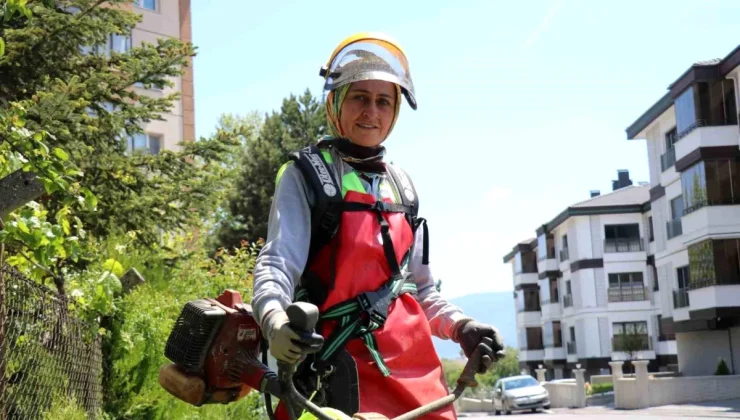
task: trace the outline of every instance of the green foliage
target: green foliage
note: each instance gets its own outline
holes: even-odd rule
[[[71,420],[88,420],[89,418],[86,412],[76,401],[76,399],[66,396],[61,393],[57,393],[54,397],[51,405],[48,411],[45,412],[42,418],[44,420],[56,420],[60,419]]]
[[[219,245],[228,248],[238,247],[241,241],[254,241],[260,238],[266,238],[269,212],[275,188],[275,178],[280,167],[289,160],[289,154],[314,142],[325,133],[326,118],[324,109],[307,89],[299,98],[293,95],[283,100],[280,112],[274,112],[265,119],[258,136],[246,137],[246,148],[235,188],[230,195],[228,207],[230,214],[218,228],[217,236]]]
[[[512,348],[505,348],[506,357],[495,364],[493,368],[484,374],[475,376],[479,384],[475,389],[466,389],[463,395],[467,397],[489,397],[495,383],[501,378],[518,375],[520,371],[518,364],[518,358],[517,351]],[[465,364],[465,360],[454,360],[444,359],[441,361],[445,379],[450,389],[454,389]]]
[[[590,384],[587,388],[587,395],[593,395],[600,394],[613,391],[613,383],[599,383],[597,384]]]
[[[134,267],[146,278],[146,284],[135,289],[121,300],[117,319],[111,320],[110,335],[105,341],[110,360],[107,367],[106,398],[106,411],[118,418],[224,418],[255,419],[264,417],[254,396],[226,407],[216,406],[196,408],[180,402],[166,392],[157,382],[158,368],[169,361],[164,356],[164,346],[176,319],[186,302],[202,297],[216,297],[228,288],[241,292],[243,300],[248,302],[252,295],[252,271],[257,252],[257,245],[240,248],[228,253],[222,251],[213,258],[207,256],[201,243],[194,244],[188,237],[175,237],[167,246],[156,249],[133,249],[118,260],[124,270]],[[175,262],[170,267],[167,261]]]
[[[715,375],[730,375],[731,373],[724,359],[720,357],[715,373]]]

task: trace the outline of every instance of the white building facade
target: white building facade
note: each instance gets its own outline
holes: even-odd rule
[[[628,139],[646,139],[650,170],[650,205],[652,209],[655,240],[652,246],[660,291],[660,313],[665,329],[675,332],[679,370],[685,375],[713,375],[721,358],[734,374],[740,367],[740,168],[740,129],[738,125],[738,80],[740,76],[740,46],[725,58],[696,63],[669,87],[669,92],[634,122],[627,130]]]
[[[539,364],[548,369],[548,379],[571,377],[570,372],[578,364],[587,371],[587,376],[610,372],[608,362],[614,360],[650,360],[652,370],[668,370],[676,366],[676,342],[670,331],[664,331],[660,322],[662,301],[655,275],[654,262],[649,186],[632,186],[627,171],[621,171],[613,193],[602,195],[593,194],[590,200],[570,206],[551,221],[537,229],[537,238],[518,244],[503,260],[512,264],[516,304],[520,367],[532,374]]]

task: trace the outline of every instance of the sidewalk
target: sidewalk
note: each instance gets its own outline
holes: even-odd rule
[[[713,401],[700,403],[673,405],[668,405],[637,410],[614,410],[613,405],[605,406],[596,406],[577,409],[554,409],[553,411],[557,413],[567,413],[579,415],[590,415],[592,416],[600,414],[619,415],[640,415],[663,416],[697,417],[712,418],[740,418],[740,399],[732,399],[734,400]]]

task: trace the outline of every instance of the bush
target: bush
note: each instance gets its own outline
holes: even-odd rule
[[[587,394],[590,395],[595,395],[613,391],[613,384],[611,383],[599,383],[595,384],[591,384],[589,388],[587,390]]]
[[[169,362],[164,355],[164,348],[174,323],[186,302],[203,297],[218,297],[226,288],[238,290],[247,304],[252,298],[252,272],[258,249],[256,245],[245,246],[230,253],[221,251],[212,258],[205,254],[204,249],[186,238],[178,238],[167,246],[159,249],[130,249],[119,261],[125,271],[134,266],[147,281],[123,297],[118,303],[119,311],[109,322],[105,348],[107,354],[105,411],[116,418],[144,418],[149,419],[172,418],[235,418],[247,420],[266,418],[257,393],[227,406],[213,405],[197,408],[180,401],[165,391],[158,383],[159,367]]]
[[[720,358],[715,374],[716,375],[730,375],[730,372],[728,367],[724,359]]]

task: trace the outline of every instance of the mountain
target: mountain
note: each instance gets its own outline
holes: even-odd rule
[[[512,292],[489,292],[463,296],[458,298],[450,299],[451,303],[460,307],[469,316],[480,322],[492,325],[499,329],[506,346],[517,347],[516,326],[516,314]],[[435,349],[441,358],[456,359],[460,357],[460,345],[449,340],[441,340],[434,337],[434,343]]]

